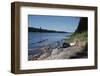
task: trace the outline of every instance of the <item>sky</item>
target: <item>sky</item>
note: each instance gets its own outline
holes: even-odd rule
[[[60,31],[70,32],[74,32],[76,29],[79,23],[80,19],[80,17],[76,17],[66,16],[53,16],[39,15],[28,15],[28,27],[32,27],[39,28],[41,27],[43,29],[53,30]]]

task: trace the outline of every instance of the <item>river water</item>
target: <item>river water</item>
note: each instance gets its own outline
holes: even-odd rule
[[[30,51],[30,49],[39,48],[45,46],[49,44],[51,44],[55,42],[63,40],[65,38],[67,38],[70,37],[68,36],[72,34],[68,33],[46,33],[32,32],[28,32],[28,55],[33,55],[39,53],[40,53],[40,52],[36,50],[32,51]]]

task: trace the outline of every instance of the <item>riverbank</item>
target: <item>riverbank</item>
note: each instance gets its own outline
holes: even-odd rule
[[[50,46],[43,47],[39,49],[41,52],[41,53],[36,54],[33,56],[32,56],[30,60],[47,60],[62,59],[67,59],[82,58],[87,58],[87,47],[88,49],[87,44],[87,32],[82,32],[84,33],[76,33],[74,34],[68,39],[65,38],[64,40],[53,43],[52,46],[48,45]],[[67,47],[63,47],[64,42],[65,43],[69,44],[72,43],[75,45],[71,45]]]

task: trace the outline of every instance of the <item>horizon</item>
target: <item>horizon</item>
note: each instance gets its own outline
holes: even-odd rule
[[[80,19],[80,17],[65,16],[55,16],[41,15],[28,15],[28,27],[39,28],[50,30],[61,31],[69,32],[73,32],[77,29]]]

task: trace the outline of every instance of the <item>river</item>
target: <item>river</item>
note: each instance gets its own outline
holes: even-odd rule
[[[33,55],[40,52],[36,50],[32,51],[29,50],[30,49],[39,48],[45,46],[49,44],[51,44],[55,42],[63,40],[65,38],[67,38],[72,34],[68,33],[46,33],[32,32],[28,32],[28,51],[28,55],[32,55],[33,53]]]

